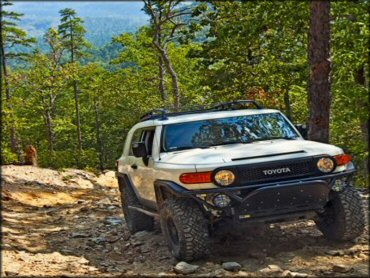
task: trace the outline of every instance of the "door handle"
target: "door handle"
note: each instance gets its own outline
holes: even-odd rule
[[[131,164],[131,168],[136,170],[137,168],[138,170],[138,166],[136,164],[133,164],[132,166]]]

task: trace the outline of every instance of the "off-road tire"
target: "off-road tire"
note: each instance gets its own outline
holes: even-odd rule
[[[365,224],[365,211],[362,204],[363,202],[360,193],[352,186],[348,185],[340,192],[335,192],[333,197],[326,207],[325,212],[319,215],[319,218],[316,222],[317,227],[327,239],[335,241],[343,241],[352,240],[358,237],[364,232]]]
[[[142,207],[133,190],[130,186],[126,185],[122,187],[121,197],[122,207],[125,219],[129,232],[133,234],[139,231],[146,230],[152,230],[154,226],[154,219],[150,216],[135,210],[129,208],[129,206]]]
[[[201,210],[194,201],[185,199],[166,199],[160,211],[160,219],[162,232],[168,244],[169,249],[173,256],[178,260],[191,261],[208,256],[210,242],[207,222]]]

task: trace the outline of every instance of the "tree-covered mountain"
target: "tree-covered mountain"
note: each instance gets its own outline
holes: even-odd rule
[[[84,24],[87,31],[86,38],[97,48],[102,46],[110,42],[113,36],[116,36],[122,33],[132,33],[137,31],[139,27],[148,23],[148,16],[141,10],[144,4],[140,1],[134,2],[111,2],[107,1],[93,2],[58,2],[52,3],[53,1],[46,2],[35,1],[31,2],[15,2],[11,9],[24,15],[18,25],[31,36],[40,40],[50,26],[57,26],[59,21],[59,10],[66,8],[71,8],[75,10],[84,21]]]

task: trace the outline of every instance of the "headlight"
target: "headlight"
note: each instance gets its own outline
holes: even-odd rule
[[[233,183],[235,179],[235,176],[233,172],[229,170],[220,170],[215,174],[214,179],[216,183],[223,186],[227,186]]]
[[[328,173],[332,171],[333,171],[335,165],[333,160],[330,158],[325,157],[318,160],[317,165],[318,169],[322,172],[324,173]]]

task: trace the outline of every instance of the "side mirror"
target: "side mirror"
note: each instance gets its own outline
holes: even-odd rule
[[[146,146],[144,142],[136,142],[132,143],[132,150],[135,157],[140,157],[145,158],[147,157],[147,153]]]
[[[305,124],[296,124],[295,126],[296,128],[302,136],[304,139],[308,139],[308,126]]]

